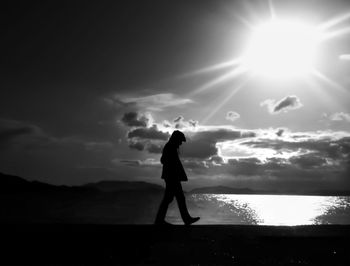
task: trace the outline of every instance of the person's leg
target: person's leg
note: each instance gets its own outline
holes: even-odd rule
[[[186,225],[187,224],[193,223],[192,219],[195,219],[191,217],[188,211],[184,194],[182,187],[180,182],[175,182],[173,186],[174,186],[174,192],[178,205],[182,219]],[[196,221],[198,220],[197,218]]]
[[[174,191],[172,186],[167,182],[166,181],[166,186],[164,194],[164,196],[159,207],[155,222],[156,224],[160,224],[165,223],[166,211],[167,213],[168,206],[172,201],[174,197]]]

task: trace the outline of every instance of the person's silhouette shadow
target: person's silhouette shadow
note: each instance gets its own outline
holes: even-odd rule
[[[158,211],[155,222],[156,225],[170,225],[170,223],[166,222],[165,219],[166,214],[169,204],[173,201],[174,197],[176,198],[182,219],[185,225],[189,225],[199,220],[199,217],[191,217],[189,213],[187,208],[184,194],[182,189],[181,182],[184,181],[188,181],[188,179],[179,157],[178,152],[179,147],[182,143],[186,141],[185,135],[180,131],[176,130],[172,134],[168,142],[164,146],[161,158],[161,162],[163,165],[162,175],[161,178],[165,180],[166,187],[163,198]]]

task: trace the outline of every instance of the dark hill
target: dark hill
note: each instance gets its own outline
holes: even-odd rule
[[[99,190],[99,191],[106,192],[135,191],[133,192],[140,191],[159,192],[163,190],[162,186],[145,182],[140,182],[120,181],[99,181],[101,182],[94,183],[90,183],[84,186],[85,187],[95,188]]]
[[[36,181],[28,181],[20,177],[11,175],[7,175],[0,172],[0,192],[5,194],[22,193],[45,193],[45,194],[53,192],[78,192],[82,193],[91,192],[96,192],[96,189],[84,187],[80,187],[58,186],[52,185]]]
[[[20,177],[0,173],[0,223],[85,223],[102,224],[107,223],[114,224],[153,223],[154,217],[163,193],[163,188],[161,186],[144,182],[108,181],[103,181],[82,186],[57,186],[35,181],[28,181]]]

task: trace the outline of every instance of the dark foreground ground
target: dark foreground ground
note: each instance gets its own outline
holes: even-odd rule
[[[0,242],[1,246],[0,259],[0,264],[16,264],[27,265],[48,264],[52,265],[63,264],[79,265],[92,264],[101,265],[105,264],[150,265],[334,265],[350,265],[350,226],[311,226],[289,227],[257,226],[198,225],[188,226],[156,227],[152,225],[16,225],[2,224],[0,231]]]

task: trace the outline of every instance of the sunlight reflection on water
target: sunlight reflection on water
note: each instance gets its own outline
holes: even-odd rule
[[[350,224],[350,197],[320,196],[275,195],[246,195],[224,194],[193,194],[188,196],[188,205],[191,215],[201,217],[200,224],[247,224],[270,225],[291,225],[324,224]],[[181,220],[176,210],[177,206],[173,206],[169,211],[169,220],[174,223],[181,223]]]

